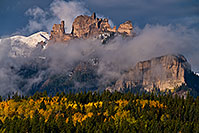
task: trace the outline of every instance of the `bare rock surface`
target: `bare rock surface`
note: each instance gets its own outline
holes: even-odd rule
[[[51,32],[50,40],[54,42],[64,42],[72,39],[73,38],[72,34],[66,34],[65,31],[64,25],[64,21],[61,21],[61,24],[55,24],[54,23],[53,28]]]
[[[112,29],[107,18],[103,19],[104,18],[97,18],[95,13],[94,12],[91,16],[83,15],[77,16],[74,20],[74,21],[72,25],[72,29],[71,33],[65,33],[64,22],[65,21],[61,21],[61,24],[54,24],[51,33],[50,40],[54,42],[63,42],[76,38],[87,39],[93,37],[97,38],[101,35],[104,34],[108,34],[112,35],[115,33],[117,33],[122,34],[127,36],[131,36],[133,31],[133,27],[131,21],[128,21],[120,25],[118,31],[115,25]]]
[[[118,32],[122,34],[132,35],[133,28],[132,23],[131,21],[127,21],[121,24],[120,25],[118,29]]]
[[[124,89],[128,89],[137,87],[138,88],[143,88],[148,91],[150,91],[150,89],[159,88],[162,92],[166,89],[172,90],[176,87],[178,86],[178,87],[185,83],[186,86],[186,76],[185,78],[186,73],[187,73],[191,72],[191,68],[189,63],[187,61],[184,56],[180,55],[165,55],[167,56],[163,56],[151,59],[151,60],[139,62],[132,68],[127,72],[123,74],[119,80],[118,80],[113,88],[118,91],[124,91]]]

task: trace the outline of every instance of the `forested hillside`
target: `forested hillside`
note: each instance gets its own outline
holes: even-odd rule
[[[62,93],[55,96],[47,96],[46,92],[42,93],[37,93],[29,97],[19,96],[16,94],[11,98],[4,100],[0,99],[0,132],[16,132],[25,133],[30,132],[35,133],[40,132],[44,133],[53,132],[160,132],[158,131],[167,132],[199,132],[199,96],[195,99],[191,96],[189,94],[185,100],[184,97],[173,96],[169,94],[165,95],[161,94],[141,94],[141,95],[129,93],[121,93],[117,92],[111,93],[109,91],[105,91],[101,94],[94,92],[71,94],[73,93],[66,94]]]

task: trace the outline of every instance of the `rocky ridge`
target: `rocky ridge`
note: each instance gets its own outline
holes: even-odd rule
[[[139,62],[127,72],[122,75],[120,79],[117,80],[114,86],[107,88],[107,89],[112,91],[114,90],[121,91],[125,91],[129,89],[136,88],[143,88],[148,91],[150,91],[155,88],[157,88],[161,90],[159,91],[164,91],[167,89],[172,91],[176,88],[183,85],[187,85],[187,79],[188,77],[191,73],[191,67],[184,56],[180,55],[164,55],[166,56],[157,57],[150,60],[144,61]]]
[[[188,89],[193,89],[197,97],[199,94],[199,76],[191,71],[191,67],[185,57],[181,55],[167,55],[150,59],[150,60],[138,62],[135,66],[133,66],[128,70],[124,72],[120,72],[122,76],[117,79],[113,79],[107,80],[108,82],[102,84],[100,79],[103,75],[99,75],[98,70],[99,65],[101,60],[96,56],[89,56],[88,60],[84,60],[76,63],[67,71],[61,70],[61,73],[57,73],[49,74],[48,68],[48,64],[50,60],[48,57],[43,56],[46,49],[41,49],[39,48],[37,52],[39,51],[42,56],[39,55],[38,59],[32,61],[18,70],[17,68],[16,72],[23,80],[27,82],[33,78],[38,76],[41,80],[31,85],[32,89],[27,92],[32,94],[36,91],[42,91],[46,90],[50,94],[56,94],[56,92],[64,91],[68,92],[71,90],[75,92],[81,91],[84,89],[89,90],[96,91],[97,89],[102,90],[107,87],[107,90],[114,91],[126,92],[130,90],[138,90],[153,91],[154,88],[160,89],[160,91],[164,91],[169,90],[175,93],[175,94],[186,95]],[[43,48],[49,44],[53,44],[57,42],[65,43],[73,39],[98,39],[107,44],[108,46],[107,40],[113,38],[118,35],[126,37],[134,37],[133,28],[132,24],[129,20],[119,26],[117,30],[116,26],[112,29],[107,19],[97,18],[95,12],[91,16],[83,15],[79,16],[74,20],[71,33],[66,33],[64,26],[64,21],[61,21],[61,24],[54,24],[51,33],[50,37],[42,33],[37,36],[38,40],[33,39],[36,38],[32,35],[31,37],[33,43],[30,45],[34,48],[36,46],[36,42],[41,41],[40,44]],[[21,49],[18,45],[14,47],[13,46],[15,55],[17,55],[16,49],[20,49],[20,53],[24,51],[28,54],[32,52],[25,47],[23,51]],[[30,43],[32,42],[25,39],[27,38],[19,37],[18,41],[21,40]],[[27,90],[26,86],[18,87]],[[39,76],[42,70],[42,77]],[[92,55],[96,55],[93,52]],[[175,89],[181,87],[180,89]],[[12,38],[15,40],[15,37]],[[46,47],[47,49],[50,47]]]
[[[192,75],[191,67],[184,56],[180,55],[164,55],[166,56],[157,57],[150,60],[138,62],[136,65],[126,72],[122,74],[122,76],[116,81],[114,85],[107,87],[107,90],[114,91],[121,91],[121,92],[136,88],[141,89],[141,88],[147,91],[151,91],[155,88],[161,89],[159,91],[164,91],[169,90],[173,91],[177,88],[183,85],[188,85],[187,77]],[[50,41],[55,42],[65,42],[75,38],[80,39],[98,38],[102,40],[102,43],[105,43],[112,37],[119,34],[120,35],[128,37],[134,37],[132,22],[131,21],[127,21],[121,24],[117,29],[116,27],[112,28],[111,27],[107,19],[97,18],[95,12],[91,16],[83,15],[76,17],[72,25],[72,29],[71,33],[65,33],[64,26],[64,21],[61,22],[61,24],[55,24],[51,32]]]
[[[72,29],[71,33],[65,33],[64,25],[64,21],[61,21],[61,24],[54,24],[51,33],[50,40],[54,42],[65,42],[76,38],[83,39],[87,39],[92,37],[102,39],[110,37],[117,33],[120,34],[127,36],[134,36],[133,31],[132,21],[128,21],[124,23],[119,26],[118,30],[117,31],[116,26],[112,28],[111,27],[108,21],[110,21],[107,19],[97,18],[95,13],[94,12],[91,16],[83,15],[76,17],[72,25]]]

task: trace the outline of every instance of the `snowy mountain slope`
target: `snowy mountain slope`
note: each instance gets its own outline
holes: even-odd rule
[[[3,47],[3,46],[8,48],[8,46],[10,50],[9,51],[9,56],[13,57],[22,56],[28,56],[33,49],[35,48],[38,43],[42,41],[46,42],[49,38],[49,37],[48,33],[44,32],[40,32],[33,34],[27,37],[25,36],[21,36],[19,35],[6,38],[0,39],[0,46]]]
[[[11,39],[13,41],[19,41],[26,44],[31,47],[35,47],[36,46],[38,42],[45,41],[49,39],[49,37],[48,33],[44,32],[39,32],[34,34],[33,34],[27,37],[23,36],[15,36],[8,38]]]
[[[199,76],[199,72],[195,72],[196,75]]]

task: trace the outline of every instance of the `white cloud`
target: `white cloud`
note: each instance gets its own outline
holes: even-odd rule
[[[43,28],[43,24],[33,20],[29,21],[29,22],[26,28],[28,31],[28,32],[33,33],[33,32],[41,30]]]
[[[135,28],[137,36],[134,38],[129,40],[125,40],[120,37],[115,38],[109,45],[100,45],[100,43],[96,41],[86,40],[74,40],[70,42],[70,45],[55,45],[47,48],[44,53],[38,53],[44,55],[51,59],[48,65],[49,69],[38,73],[43,75],[29,79],[27,87],[31,88],[30,86],[34,83],[42,80],[42,76],[49,72],[54,72],[61,71],[61,72],[65,69],[69,70],[73,68],[71,68],[76,62],[88,59],[92,56],[96,56],[100,57],[100,62],[98,70],[98,73],[102,75],[100,82],[111,81],[110,79],[119,78],[121,70],[129,70],[126,68],[132,67],[139,61],[144,60],[163,55],[177,53],[185,55],[195,71],[199,71],[199,65],[198,61],[199,53],[199,41],[198,34],[199,36],[199,31],[192,29],[188,28],[183,25],[175,26],[169,25],[165,26],[157,25],[146,25],[143,29]],[[53,24],[58,23],[62,20],[64,20],[66,25],[66,31],[70,33],[72,23],[75,17],[81,14],[89,14],[90,12],[85,8],[83,3],[75,1],[66,2],[62,0],[56,0],[50,5],[49,10],[44,10],[38,7],[31,8],[25,14],[31,17],[29,23],[24,30],[30,33],[43,29],[49,31],[51,30]],[[0,89],[4,88],[5,93],[15,90],[10,88],[17,88],[17,84],[14,82],[10,83],[10,81],[16,81],[17,83],[18,76],[10,70],[10,66],[18,66],[23,65],[24,60],[31,60],[21,58],[16,61],[11,60],[7,55],[9,48],[5,47],[0,47]],[[198,23],[198,17],[196,17],[191,23]],[[89,51],[89,53],[82,55],[82,51]],[[187,18],[187,22],[192,18]],[[31,58],[35,58],[33,54]],[[11,61],[12,65],[8,65]],[[130,0],[126,0],[127,2]],[[0,42],[2,44],[4,42]]]
[[[32,33],[37,31],[44,30],[50,32],[50,31],[52,28],[53,24],[58,23],[62,20],[66,21],[65,22],[65,27],[66,32],[71,32],[72,24],[72,23],[76,16],[86,14],[90,14],[90,12],[85,8],[83,3],[81,2],[75,1],[71,1],[67,2],[63,0],[54,0],[50,5],[49,9],[48,10],[44,10],[38,7],[31,8],[27,10],[25,14],[28,16],[30,16],[30,19],[28,25],[23,29],[23,33],[24,32]]]
[[[38,7],[34,7],[36,8],[31,8],[26,11],[25,14],[29,16],[32,16],[34,18],[32,19],[37,19],[37,17],[46,17],[46,14],[48,13],[44,12],[45,11]]]
[[[57,74],[62,73],[66,74],[72,70],[73,70],[75,65],[79,63],[89,59],[93,57],[99,57],[100,62],[98,67],[96,68],[100,78],[98,84],[103,86],[120,77],[121,72],[130,68],[134,66],[137,62],[150,59],[153,57],[161,56],[167,54],[175,54],[177,53],[185,55],[188,60],[192,66],[194,71],[198,71],[199,69],[198,56],[199,58],[199,44],[198,46],[199,39],[198,37],[199,31],[194,30],[183,26],[175,27],[171,25],[166,26],[156,25],[146,25],[144,29],[136,29],[137,36],[132,39],[128,39],[126,40],[121,37],[117,37],[108,44],[106,45],[101,45],[100,41],[92,40],[72,40],[68,45],[62,44],[49,45],[46,50],[42,51],[33,51],[37,53],[31,53],[31,57],[17,58],[13,59],[8,57],[9,47],[10,42],[0,42],[0,87],[2,91],[2,95],[12,91],[16,91],[19,83],[23,81],[27,81],[24,87],[24,91],[30,89],[33,85],[38,83],[48,76],[52,74]],[[38,58],[38,56],[45,56],[47,60],[37,65],[42,67],[35,76],[28,79],[23,79],[16,74],[20,70],[20,66],[31,63],[36,64],[36,62],[32,62],[33,60]],[[43,69],[43,65],[47,66],[47,68]],[[15,73],[11,68],[12,66],[15,70]]]
[[[61,0],[57,0],[55,1],[51,4],[50,9],[53,14],[53,16],[58,18],[60,20],[64,20],[65,22],[66,33],[67,32],[71,32],[71,29],[73,21],[74,20],[76,16],[80,15],[89,14],[90,12],[85,8],[83,3],[82,2],[72,1],[66,2]]]

